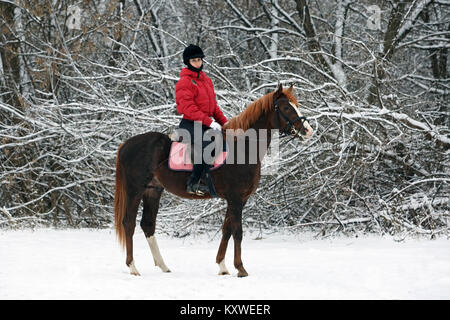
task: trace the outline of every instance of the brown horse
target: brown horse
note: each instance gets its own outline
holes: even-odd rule
[[[210,199],[209,194],[202,196],[186,193],[186,183],[190,173],[173,171],[168,168],[168,159],[172,141],[167,135],[156,132],[147,132],[130,138],[119,147],[116,160],[116,187],[114,203],[115,227],[119,242],[126,248],[126,263],[132,275],[139,275],[133,257],[133,237],[139,204],[143,199],[143,215],[140,224],[148,242],[156,265],[164,272],[170,272],[163,260],[154,236],[156,219],[161,195],[164,189],[180,197],[192,199]],[[238,272],[238,277],[248,276],[241,259],[242,219],[242,210],[248,199],[257,189],[261,172],[261,160],[258,156],[256,163],[241,163],[227,160],[226,164],[211,172],[217,195],[226,200],[228,205],[222,229],[222,237],[215,262],[219,264],[219,275],[229,274],[224,262],[229,238],[233,235],[234,243],[234,265]],[[257,141],[264,139],[265,148],[269,146],[272,137],[271,130],[276,129],[285,134],[301,136],[308,139],[313,132],[305,117],[300,114],[297,101],[293,94],[293,88],[283,89],[281,84],[276,91],[266,94],[248,106],[242,113],[225,124],[223,129],[238,129],[245,132],[252,128],[257,132]],[[249,158],[249,143],[234,155],[235,159],[239,152],[245,152],[246,158]]]

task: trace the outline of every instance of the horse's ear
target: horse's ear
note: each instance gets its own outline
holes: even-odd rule
[[[288,87],[288,92],[292,94],[293,94],[293,92],[294,86],[292,82],[289,88]]]
[[[281,83],[280,83],[278,88],[276,92],[274,94],[274,100],[279,98],[282,94],[283,88]]]

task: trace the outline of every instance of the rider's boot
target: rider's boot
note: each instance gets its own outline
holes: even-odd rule
[[[201,164],[194,164],[194,168],[192,173],[190,177],[188,178],[186,191],[191,194],[195,194],[201,196],[206,195],[204,194],[209,193],[209,188],[205,185],[202,183],[201,179],[200,179],[204,170],[204,166]]]

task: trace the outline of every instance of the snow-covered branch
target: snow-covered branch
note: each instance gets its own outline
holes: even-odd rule
[[[219,105],[228,118],[237,115],[250,103],[279,85],[294,85],[300,108],[315,130],[309,143],[287,138],[281,142],[278,170],[262,176],[258,190],[245,205],[244,224],[264,228],[286,228],[294,233],[308,228],[323,234],[361,232],[435,234],[449,231],[449,160],[448,57],[449,29],[445,2],[420,0],[399,2],[381,11],[378,30],[369,29],[366,3],[344,0],[327,2],[270,0],[266,1],[229,0],[225,1],[97,1],[77,3],[82,13],[80,28],[68,28],[66,8],[74,1],[46,2],[34,0],[26,2],[0,1],[0,200],[0,228],[39,225],[107,227],[112,223],[115,159],[118,146],[130,136],[149,131],[168,132],[179,123],[174,90],[182,63],[181,53],[188,43],[200,44],[206,54],[204,69],[213,80]],[[158,229],[178,237],[197,231],[219,231],[226,208],[224,200],[188,201],[164,192],[158,218]],[[265,168],[274,164],[264,163]]]

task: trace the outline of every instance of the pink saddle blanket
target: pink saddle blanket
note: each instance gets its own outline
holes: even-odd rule
[[[177,171],[193,171],[193,165],[191,161],[190,155],[188,151],[188,145],[184,143],[176,142],[172,142],[169,159],[169,169]],[[220,167],[225,163],[227,152],[223,150],[215,160],[214,165],[210,170],[214,170]]]

